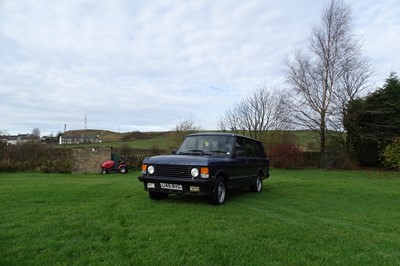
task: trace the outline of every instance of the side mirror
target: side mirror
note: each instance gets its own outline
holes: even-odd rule
[[[178,149],[172,149],[171,152],[172,154],[176,154],[177,150]]]

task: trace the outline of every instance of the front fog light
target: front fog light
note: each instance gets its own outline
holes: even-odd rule
[[[192,167],[191,172],[192,177],[197,177],[199,174],[199,170],[197,168],[193,168]]]
[[[147,188],[155,188],[155,183],[147,183]]]
[[[200,187],[196,186],[190,186],[190,192],[200,192]]]

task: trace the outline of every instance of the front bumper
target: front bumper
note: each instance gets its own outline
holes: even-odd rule
[[[139,181],[143,182],[144,186],[144,190],[149,191],[162,192],[180,194],[188,195],[192,195],[207,196],[211,194],[214,187],[215,181],[214,179],[203,179],[181,178],[176,178],[153,176],[142,175],[138,177]],[[183,190],[178,190],[161,188],[161,183],[181,185]],[[149,188],[147,183],[153,183],[154,187]]]

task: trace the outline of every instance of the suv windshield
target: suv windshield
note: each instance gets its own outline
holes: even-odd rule
[[[199,135],[195,136],[187,136],[181,146],[177,152],[177,154],[188,155],[208,155],[229,157],[231,155],[233,144],[234,138],[230,136],[203,135]]]

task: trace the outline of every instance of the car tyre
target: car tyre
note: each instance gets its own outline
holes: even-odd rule
[[[227,189],[226,188],[226,184],[223,178],[222,177],[218,177],[215,183],[214,190],[213,188],[212,194],[210,198],[210,203],[214,205],[220,205],[224,203],[226,196]]]
[[[167,198],[169,194],[164,192],[161,192],[149,191],[149,195],[150,199],[157,200],[165,199]]]
[[[249,188],[251,192],[256,192],[258,193],[262,191],[262,176],[259,174],[255,180],[253,186],[252,184]]]

